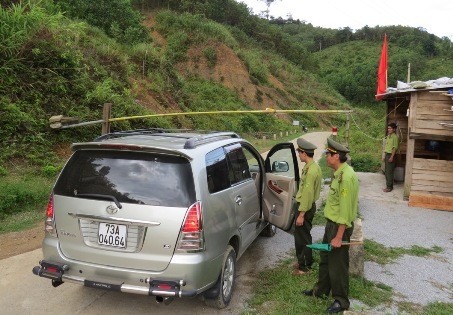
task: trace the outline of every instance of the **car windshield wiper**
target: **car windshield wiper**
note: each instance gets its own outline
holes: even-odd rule
[[[87,198],[92,198],[108,200],[112,200],[120,210],[122,207],[121,203],[117,200],[117,198],[111,195],[95,194],[89,194],[83,193],[85,194],[75,194],[76,197]]]

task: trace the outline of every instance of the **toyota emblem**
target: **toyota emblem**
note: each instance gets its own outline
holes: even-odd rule
[[[112,205],[108,205],[110,206],[107,206],[106,211],[107,213],[113,215],[111,214],[116,214],[118,212],[118,208]]]

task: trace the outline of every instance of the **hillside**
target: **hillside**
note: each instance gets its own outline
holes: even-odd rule
[[[48,1],[36,4],[32,1],[2,9],[2,14],[8,22],[2,36],[8,39],[7,49],[2,51],[4,63],[0,93],[4,105],[0,119],[3,127],[0,136],[1,146],[9,148],[0,152],[0,161],[5,162],[12,159],[25,159],[28,163],[42,165],[61,163],[56,150],[63,143],[92,139],[100,131],[95,127],[56,131],[49,128],[48,119],[54,115],[77,117],[83,122],[101,119],[102,103],[113,102],[113,118],[154,113],[276,108],[281,109],[349,108],[348,104],[342,96],[311,74],[271,50],[266,50],[229,27],[195,14],[157,10],[145,11],[146,17],[140,27],[144,26],[148,37],[131,44],[132,40],[126,36],[129,29],[142,30],[139,26],[128,26],[124,34],[108,36],[98,28],[63,15]],[[176,118],[160,118],[113,123],[112,130],[153,127],[190,128],[246,132],[290,130],[292,121],[296,119],[309,126],[329,125],[331,121],[323,116],[303,115],[259,116],[249,114],[239,116]]]
[[[352,109],[349,144],[355,170],[376,171],[380,164],[381,141],[385,130],[384,104],[374,102],[375,76],[383,31],[389,36],[389,81],[404,80],[407,63],[411,61],[414,79],[424,80],[444,76],[452,77],[453,51],[449,39],[440,39],[417,29],[396,27],[365,29],[352,33],[349,29],[331,30],[316,28],[298,21],[269,21],[250,14],[246,6],[233,0],[200,0],[182,1],[160,0],[75,0],[30,0],[26,1],[2,1],[0,9],[0,107],[0,232],[31,224],[41,217],[40,209],[44,206],[53,182],[70,152],[69,143],[91,140],[100,135],[100,124],[77,128],[56,130],[49,128],[49,117],[56,115],[76,117],[82,122],[101,120],[103,103],[113,103],[112,117],[122,117],[183,112],[252,110],[259,109]],[[293,120],[312,128],[339,126],[339,141],[346,142],[346,116],[342,114],[267,114],[257,114],[159,117],[112,122],[112,131],[142,128],[181,128],[234,131],[251,140],[264,133],[291,130]],[[30,213],[25,218],[15,212]]]

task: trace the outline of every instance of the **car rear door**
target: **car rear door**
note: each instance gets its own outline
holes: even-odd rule
[[[237,224],[242,240],[241,245],[241,250],[246,248],[255,238],[257,234],[256,232],[258,219],[260,214],[260,198],[257,187],[250,170],[248,158],[251,156],[249,151],[239,143],[224,147],[227,155],[230,167],[229,175],[232,186],[234,190],[234,199]]]
[[[163,271],[172,259],[180,230],[188,208],[195,202],[194,181],[190,162],[187,158],[173,154],[161,154],[146,152],[96,150],[78,150],[71,158],[62,172],[54,188],[54,204],[55,222],[59,239],[59,249],[66,258],[97,264],[136,269],[156,271]]]
[[[272,224],[285,231],[290,230],[294,220],[294,208],[297,204],[295,198],[300,180],[298,162],[296,152],[292,143],[280,143],[273,147],[269,152],[265,160],[264,196],[264,214],[266,219]]]

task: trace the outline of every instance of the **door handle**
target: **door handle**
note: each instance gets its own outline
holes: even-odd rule
[[[235,197],[235,202],[239,205],[243,204],[242,203],[242,197],[239,195]]]
[[[271,214],[276,215],[276,205],[274,204],[273,203],[272,208],[270,211]]]

